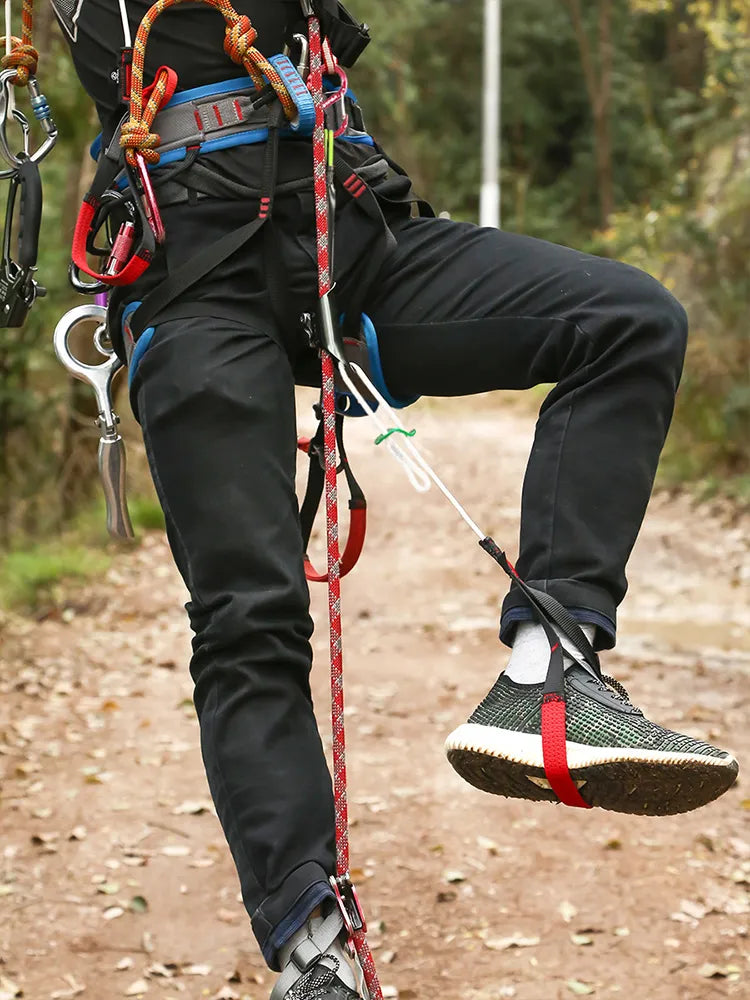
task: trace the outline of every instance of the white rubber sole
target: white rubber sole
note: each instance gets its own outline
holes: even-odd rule
[[[541,736],[472,723],[464,723],[449,735],[445,743],[445,753],[456,750],[473,752],[507,760],[533,768],[544,768]],[[702,766],[731,767],[736,766],[736,760],[729,755],[720,758],[701,754],[683,753],[626,747],[598,747],[567,741],[566,745],[569,770],[573,773],[576,769],[617,762],[635,762],[674,765],[699,762]]]

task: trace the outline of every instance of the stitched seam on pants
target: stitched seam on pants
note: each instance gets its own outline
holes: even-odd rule
[[[554,488],[551,503],[551,515],[548,548],[547,566],[545,576],[544,589],[547,593],[551,571],[556,523],[557,499],[559,488],[559,476],[562,456],[573,411],[575,400],[579,390],[578,386],[573,392],[569,401],[567,414],[561,437],[554,476]]]
[[[229,796],[227,792],[227,788],[221,767],[217,764],[216,773],[226,804],[226,812],[237,835],[237,842],[248,868],[259,888],[262,884],[245,848],[244,842],[240,834],[240,828]],[[214,759],[218,762],[220,758],[215,737],[217,731],[216,720],[216,715],[218,704],[218,694],[216,690],[219,679],[214,678],[211,684],[210,693],[213,700],[211,727]]]
[[[154,485],[161,505],[166,516],[170,519],[173,532],[182,550],[182,555],[187,572],[188,578],[185,582],[192,596],[194,593],[198,600],[201,600],[199,595],[195,594],[192,570],[187,547],[175,520],[171,514],[171,510],[166,498],[166,493],[163,487],[159,476],[146,420],[144,415],[141,426],[144,443]],[[145,393],[145,384],[141,388]]]

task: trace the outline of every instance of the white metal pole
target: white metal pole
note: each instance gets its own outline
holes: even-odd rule
[[[500,224],[500,166],[501,42],[502,0],[484,0],[483,107],[482,142],[482,179],[480,197],[480,225],[498,228]]]

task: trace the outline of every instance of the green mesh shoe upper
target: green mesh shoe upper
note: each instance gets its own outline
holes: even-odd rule
[[[628,747],[668,752],[697,754],[718,757],[727,756],[725,752],[702,741],[666,729],[651,722],[628,700],[599,681],[582,668],[574,666],[565,673],[567,741],[599,747]],[[519,685],[501,675],[491,690],[469,719],[470,723],[537,735],[541,734],[541,709],[543,684]]]

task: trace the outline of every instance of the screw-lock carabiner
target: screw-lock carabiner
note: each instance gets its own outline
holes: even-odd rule
[[[45,138],[35,150],[31,151],[29,142],[30,126],[27,117],[15,108],[11,111],[9,96],[12,78],[17,74],[13,67],[0,72],[0,152],[9,165],[9,169],[0,169],[0,179],[11,177],[20,164],[19,154],[14,153],[8,140],[7,129],[10,118],[14,119],[22,128],[24,137],[24,148],[22,152],[33,162],[38,163],[49,153],[57,141],[58,131],[51,114],[47,99],[40,90],[36,77],[30,75],[28,85],[31,106],[34,114],[45,134]]]

